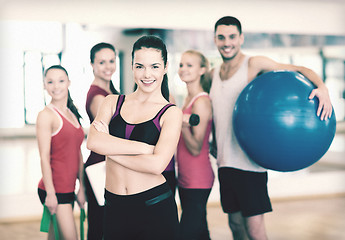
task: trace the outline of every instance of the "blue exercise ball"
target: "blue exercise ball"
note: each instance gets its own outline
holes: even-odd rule
[[[334,137],[336,129],[336,121],[334,111],[328,120],[321,121],[316,114],[319,103],[317,97],[310,100],[309,95],[315,87],[308,79],[301,74],[291,71],[273,71],[259,75],[244,88],[237,100],[233,111],[233,126],[235,135],[240,145],[252,161],[265,168],[282,172],[299,170],[307,167],[318,161],[328,150]]]

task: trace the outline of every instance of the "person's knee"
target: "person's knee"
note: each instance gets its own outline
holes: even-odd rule
[[[267,238],[263,215],[259,215],[255,216],[246,218],[246,230],[250,239],[257,240],[266,240]]]
[[[234,239],[246,239],[247,234],[246,233],[246,229],[243,217],[242,217],[241,213],[237,212],[239,213],[229,214],[229,225],[233,235]]]
[[[69,240],[73,240],[77,239],[77,232],[76,228],[75,221],[71,204],[59,204],[57,209],[57,213],[56,214],[59,231],[59,235],[60,235],[62,239]]]
[[[232,230],[233,231],[237,231],[245,229],[245,227],[243,223],[235,221],[231,221],[230,219],[229,224],[229,225]]]

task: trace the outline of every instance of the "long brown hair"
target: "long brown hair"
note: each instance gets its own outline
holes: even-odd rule
[[[101,50],[106,48],[112,50],[115,54],[116,57],[116,51],[114,46],[108,43],[102,42],[93,46],[90,51],[90,59],[91,63],[94,63],[95,56],[97,52]],[[113,94],[119,94],[119,91],[116,90],[111,80],[110,82],[110,89]]]
[[[70,92],[68,89],[68,95],[67,106],[76,117],[80,125],[80,119],[82,119],[81,115],[79,113],[77,108],[74,104],[70,94]],[[66,69],[60,65],[54,65],[52,66],[51,66],[45,71],[44,76],[46,76],[49,70],[53,69],[57,69],[61,70],[65,72],[68,78],[68,74]]]
[[[162,58],[164,63],[164,67],[166,67],[167,61],[167,49],[165,43],[159,38],[155,36],[151,35],[147,35],[140,38],[134,43],[132,53],[132,65],[133,63],[134,55],[135,51],[139,50],[142,48],[153,48],[159,50],[161,53]],[[168,101],[169,101],[169,97],[170,93],[169,94],[168,80],[167,73],[165,73],[163,77],[163,79],[161,87],[161,92],[164,98]],[[136,86],[133,88],[136,89]]]

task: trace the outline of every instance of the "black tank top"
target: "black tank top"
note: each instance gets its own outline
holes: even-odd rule
[[[174,104],[168,104],[163,107],[156,115],[153,119],[141,123],[135,124],[131,124],[126,122],[121,116],[120,111],[125,99],[125,95],[119,95],[118,99],[115,112],[109,124],[109,131],[110,135],[118,137],[125,139],[133,140],[143,142],[152,145],[156,145],[159,138],[161,127],[159,123],[161,117],[164,113],[169,107],[174,106]]]

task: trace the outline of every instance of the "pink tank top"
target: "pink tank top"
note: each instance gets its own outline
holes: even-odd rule
[[[209,136],[211,131],[212,125],[212,120],[209,120],[205,136],[200,154],[197,156],[192,155],[187,148],[182,133],[177,147],[177,153],[176,157],[178,166],[178,186],[184,188],[203,189],[207,189],[212,188],[214,180],[214,173],[211,164],[209,156]],[[194,97],[189,104],[183,111],[184,114],[192,114],[192,107],[195,101],[200,97],[205,97],[209,98],[207,93],[203,92]]]
[[[51,151],[50,155],[51,161],[50,161],[52,172],[53,182],[56,193],[67,193],[74,192],[75,188],[76,180],[78,176],[80,160],[80,148],[84,138],[84,132],[81,126],[77,128],[68,120],[61,114],[55,109],[54,110],[58,113],[62,120],[62,125],[60,130],[51,137]],[[46,190],[42,178],[39,183],[38,188]]]

